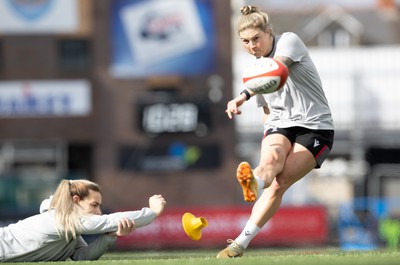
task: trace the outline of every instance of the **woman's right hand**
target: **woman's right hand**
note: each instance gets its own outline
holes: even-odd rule
[[[162,213],[165,207],[166,203],[166,202],[162,195],[154,195],[149,198],[149,208],[153,210],[156,214],[158,217]]]
[[[135,230],[135,224],[133,220],[129,220],[128,218],[123,218],[119,221],[118,225],[118,229],[117,231],[108,233],[108,235],[113,236],[126,236],[128,235]]]
[[[241,94],[239,96],[234,99],[230,100],[227,105],[227,107],[225,111],[230,119],[232,119],[233,115],[234,114],[239,115],[242,113],[240,109],[239,108],[246,100],[245,95]]]

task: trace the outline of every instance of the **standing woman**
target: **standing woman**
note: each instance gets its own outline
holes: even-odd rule
[[[258,106],[263,108],[264,135],[261,145],[260,163],[253,171],[249,163],[245,162],[240,163],[237,169],[237,179],[242,188],[245,201],[255,202],[250,217],[241,234],[234,240],[228,239],[229,245],[216,256],[220,258],[240,257],[251,241],[279,208],[284,194],[289,187],[309,173],[312,169],[320,167],[332,148],[334,135],[334,127],[329,105],[324,93],[319,75],[305,45],[295,33],[288,32],[275,36],[271,28],[268,15],[253,6],[243,6],[237,25],[237,31],[245,49],[257,59],[263,57],[271,57],[285,64],[289,71],[289,76],[283,88],[271,94],[256,94],[249,90],[243,90],[240,95],[228,102],[226,112],[230,119],[235,115],[241,115],[239,107],[255,95]]]
[[[102,196],[99,185],[87,180],[62,180],[53,196],[43,202],[40,208],[41,213],[25,219],[0,229],[0,262],[23,262],[46,261],[63,261],[68,259],[77,260],[97,260],[106,252],[119,236],[127,235],[135,229],[150,224],[164,209],[166,203],[162,195],[155,195],[149,198],[149,208],[145,207],[138,211],[119,212],[107,215],[101,215]],[[85,235],[101,234],[95,241],[88,245],[80,235]]]

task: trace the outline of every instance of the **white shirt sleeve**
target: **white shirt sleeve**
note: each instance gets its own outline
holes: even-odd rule
[[[91,215],[82,218],[82,234],[98,234],[112,232],[117,231],[119,221],[123,218],[127,218],[134,221],[136,229],[150,224],[156,217],[156,213],[148,207],[145,207],[140,210],[136,211],[118,212],[110,214],[100,215]]]
[[[262,94],[257,94],[255,95],[256,99],[256,102],[258,107],[268,107],[268,105],[265,99]]]
[[[46,210],[47,212],[50,206],[50,204],[53,198],[53,195],[52,195],[47,199],[43,200],[40,206],[39,212],[42,213],[46,212]]]
[[[299,62],[305,55],[307,53],[307,49],[304,44],[296,34],[291,32],[285,32],[287,33],[283,33],[280,39],[277,43],[276,51],[274,56],[282,56],[287,57],[291,59],[295,62]]]

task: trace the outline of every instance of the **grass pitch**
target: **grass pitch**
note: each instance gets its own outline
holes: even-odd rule
[[[382,264],[389,265],[400,264],[400,251],[394,251],[385,250],[375,251],[365,251],[345,252],[333,249],[315,250],[297,250],[293,249],[275,250],[257,249],[259,250],[248,250],[243,257],[234,259],[216,259],[215,257],[219,250],[181,251],[174,251],[131,253],[111,253],[106,255],[98,262],[105,265],[110,263],[125,264],[158,265],[162,264],[171,265],[180,265],[184,264],[201,265],[237,264],[244,265],[266,265],[281,264],[300,265],[321,265],[342,264],[351,265],[355,264],[370,265]]]
[[[87,264],[100,265],[118,264],[133,265],[137,264],[144,265],[188,265],[217,265],[222,264],[259,265],[257,264],[280,265],[286,264],[295,265],[331,265],[335,264],[358,265],[371,265],[382,264],[389,265],[400,264],[400,250],[394,250],[358,251],[350,252],[346,252],[335,249],[308,249],[304,250],[296,249],[248,249],[243,257],[234,259],[216,259],[215,257],[219,250],[190,250],[152,251],[118,252],[112,252],[106,253],[99,261],[83,262],[77,261],[57,262],[57,265],[65,264],[72,265],[89,265]],[[19,263],[25,265],[27,263]]]

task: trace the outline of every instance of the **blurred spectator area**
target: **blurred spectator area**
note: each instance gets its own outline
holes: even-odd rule
[[[62,173],[65,171],[67,154],[65,144],[61,141],[50,141],[46,142],[30,141],[2,141],[0,144],[0,172],[2,172],[0,176],[0,211],[2,215],[6,215],[10,213],[17,214],[17,212],[31,211],[33,208],[37,208],[41,200],[51,194],[57,184]]]
[[[9,140],[0,142],[0,217],[9,217],[27,213],[33,213],[37,212],[41,201],[53,193],[58,183],[62,177],[75,178],[79,177],[86,178],[88,172],[83,170],[78,166],[76,159],[80,159],[79,163],[85,163],[85,156],[87,156],[88,149],[81,146],[67,144],[61,140],[48,140],[44,141],[26,140]]]

